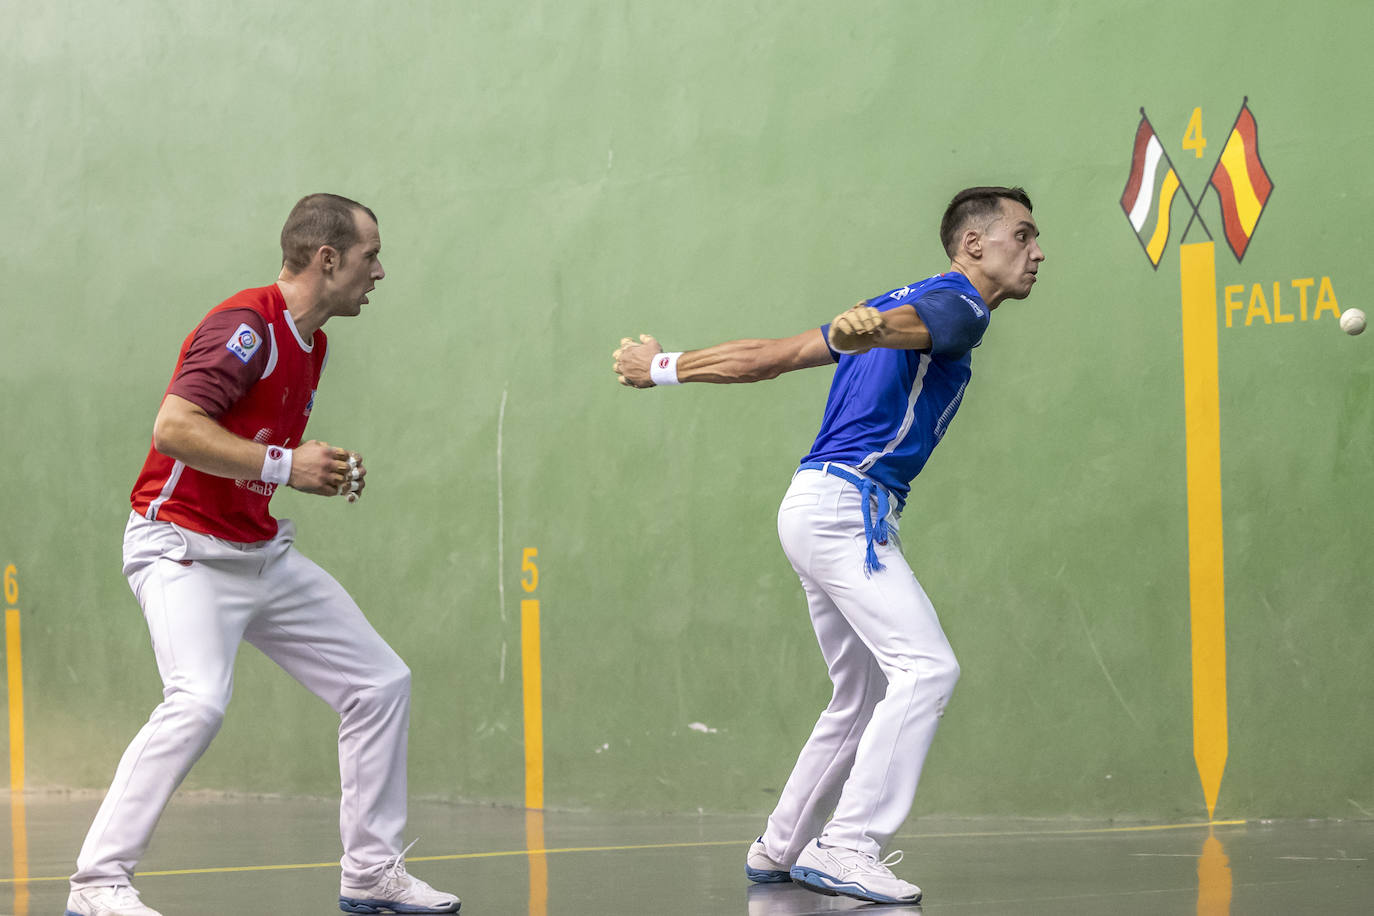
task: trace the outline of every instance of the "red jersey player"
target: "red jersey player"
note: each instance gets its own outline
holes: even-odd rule
[[[130,879],[173,792],[217,733],[231,695],[234,658],[242,640],[253,644],[340,714],[341,837],[344,849],[339,907],[347,913],[456,913],[460,902],[407,873],[400,844],[406,818],[406,761],[411,673],[334,578],[294,549],[294,524],[270,516],[269,499],[281,483],[315,495],[360,497],[367,473],[359,454],[315,440],[301,442],[328,351],[322,326],[332,317],[357,316],[383,274],[378,223],[370,208],[336,195],[313,194],[296,203],[282,231],[283,268],[275,285],[240,292],[213,309],[186,339],[155,422],[152,446],[132,494],[132,511],[124,538],[124,571],[145,613],[165,696],[126,751],[78,856],[65,916],[159,916],[140,901]]]
[[[278,525],[269,513],[269,501],[278,483],[269,482],[271,462],[283,462],[300,441],[326,359],[327,337],[320,328],[306,341],[288,311],[282,291],[276,285],[242,291],[214,308],[184,342],[167,394],[176,398],[167,412],[190,411],[192,423],[203,413],[233,435],[266,446],[264,462],[270,470],[253,479],[235,479],[200,470],[159,450],[155,440],[131,496],[134,513],[147,519],[166,521],[205,534],[242,543],[267,540],[277,535]]]

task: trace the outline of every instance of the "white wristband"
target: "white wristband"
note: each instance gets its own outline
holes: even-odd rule
[[[671,352],[654,355],[650,369],[651,379],[656,386],[675,385],[680,384],[677,374],[677,361],[683,352]]]
[[[268,446],[261,474],[261,480],[267,483],[283,485],[289,483],[293,454],[292,450],[273,445]]]

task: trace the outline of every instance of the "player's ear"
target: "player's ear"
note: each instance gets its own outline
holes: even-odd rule
[[[964,230],[961,237],[961,248],[974,259],[981,258],[982,252],[982,240],[981,233],[976,229],[969,227]]]
[[[337,249],[329,245],[323,245],[316,251],[315,258],[320,267],[323,272],[328,273],[332,272],[338,265],[340,261],[340,254]]]

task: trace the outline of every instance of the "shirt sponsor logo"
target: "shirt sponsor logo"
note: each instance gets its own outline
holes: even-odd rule
[[[254,330],[245,323],[241,323],[227,342],[225,347],[246,365],[261,346],[262,339]]]
[[[310,397],[304,410],[304,414],[308,416],[311,414],[317,390],[312,390]]]
[[[911,286],[906,286],[889,294],[889,297],[894,300],[899,300],[904,298],[909,295],[911,291]]]
[[[977,317],[982,318],[986,314],[984,308],[965,294],[960,293],[960,298],[970,305]]]

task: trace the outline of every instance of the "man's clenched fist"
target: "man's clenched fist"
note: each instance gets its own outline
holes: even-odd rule
[[[861,301],[835,318],[831,324],[829,332],[829,344],[835,350],[843,354],[856,354],[865,352],[878,344],[883,325],[883,318],[880,312]]]
[[[662,347],[653,336],[645,334],[641,334],[638,342],[628,337],[622,338],[620,345],[613,353],[613,369],[621,384],[629,387],[640,388],[654,387],[654,383],[651,377],[650,368],[653,357],[662,352]]]

